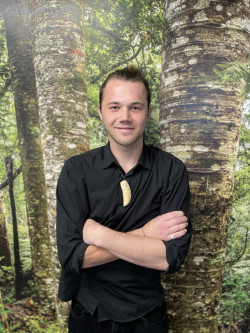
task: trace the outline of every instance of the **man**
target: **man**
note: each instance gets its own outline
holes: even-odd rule
[[[147,147],[143,141],[143,133],[151,112],[150,101],[150,92],[148,83],[139,70],[131,66],[109,74],[101,87],[98,113],[108,132],[109,141],[108,145],[71,158],[65,163],[58,182],[57,193],[57,235],[59,259],[62,266],[62,272],[58,297],[64,301],[73,300],[68,324],[70,332],[154,332],[167,332],[167,319],[163,292],[160,282],[160,272],[170,273],[179,270],[186,256],[191,237],[192,226],[189,221],[189,189],[187,172],[183,163],[172,155],[157,148]]]

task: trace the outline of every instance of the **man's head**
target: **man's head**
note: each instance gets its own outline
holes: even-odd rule
[[[148,81],[146,79],[143,75],[141,71],[133,65],[129,65],[129,66],[122,69],[119,69],[109,74],[108,76],[103,83],[100,89],[99,98],[99,104],[101,109],[101,107],[102,102],[105,88],[107,84],[111,79],[115,79],[123,81],[137,82],[141,82],[143,83],[146,90],[148,106],[149,109],[151,99],[151,95]]]
[[[115,71],[114,73],[110,74],[103,84],[100,93],[100,104],[98,108],[99,115],[109,135],[110,147],[126,147],[130,149],[133,147],[137,147],[141,148],[143,141],[143,132],[151,114],[150,99],[150,93],[148,83],[139,70],[134,67],[129,67],[124,69]]]

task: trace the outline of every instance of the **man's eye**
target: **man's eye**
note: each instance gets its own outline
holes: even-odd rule
[[[134,107],[133,105],[132,110],[137,111],[139,110],[139,107],[135,106]]]
[[[110,109],[114,110],[118,110],[118,106],[111,106]]]

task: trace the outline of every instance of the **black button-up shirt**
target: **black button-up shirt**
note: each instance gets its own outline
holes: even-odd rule
[[[128,206],[123,207],[123,199],[120,185],[123,171],[111,151],[109,145],[104,146],[70,158],[65,164],[60,175],[57,188],[57,238],[59,259],[62,267],[62,271],[59,289],[59,298],[64,301],[76,298],[92,315],[97,307],[99,321],[110,319],[122,322],[129,321],[142,316],[151,310],[161,302],[163,295],[159,271],[139,266],[119,259],[109,263],[86,269],[82,269],[83,256],[88,246],[83,240],[82,231],[85,219],[91,218],[105,226],[117,231],[126,232],[139,228],[158,215],[181,209],[189,219],[189,192],[188,175],[184,164],[174,156],[157,148],[152,148],[144,145],[142,154],[136,166],[125,175],[131,187],[132,197]],[[189,221],[188,232],[180,238],[169,241],[164,241],[166,248],[166,257],[169,265],[167,273],[178,271],[187,254],[192,232],[192,228]]]

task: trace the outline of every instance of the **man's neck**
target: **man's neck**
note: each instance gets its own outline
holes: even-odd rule
[[[143,140],[139,141],[141,142],[137,142],[132,146],[127,147],[125,146],[119,146],[110,142],[110,148],[112,152],[116,159],[123,169],[125,173],[128,173],[137,163],[141,155],[143,148]]]

